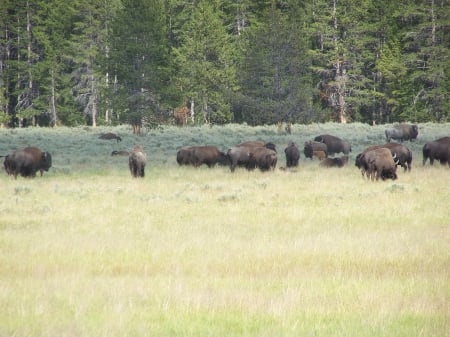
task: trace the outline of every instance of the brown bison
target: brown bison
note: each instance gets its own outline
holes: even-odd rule
[[[231,172],[234,172],[235,168],[239,166],[241,167],[245,167],[249,169],[250,154],[252,149],[251,147],[240,146],[236,146],[229,149],[227,153],[228,158]]]
[[[121,137],[113,133],[109,132],[110,133],[105,133],[99,136],[99,139],[108,140],[116,139],[118,143],[119,142],[122,141]]]
[[[298,164],[300,157],[300,153],[295,143],[291,141],[292,142],[289,142],[287,147],[284,150],[286,158],[286,167],[293,167],[298,166]]]
[[[275,169],[277,162],[277,154],[274,150],[264,147],[254,147],[250,152],[250,156],[248,164],[246,168],[250,170],[258,167],[261,171],[266,171]]]
[[[176,160],[179,165],[192,165],[198,167],[204,164],[211,168],[217,164],[222,165],[228,165],[228,158],[226,154],[218,150],[218,148],[214,146],[194,146],[190,147],[186,147],[181,149],[177,152]]]
[[[192,154],[193,150],[192,147],[185,147],[177,151],[176,158],[177,163],[181,166],[182,165],[193,165],[193,161]]]
[[[385,129],[385,134],[387,142],[390,142],[392,138],[393,139],[401,141],[401,142],[405,140],[410,140],[410,141],[417,138],[418,134],[418,126],[414,124],[414,125],[403,123],[393,127]]]
[[[203,165],[201,164],[206,164],[210,168],[214,166],[218,163],[221,165],[227,165],[228,161],[226,154],[218,150],[217,146],[195,146],[190,148],[190,153],[191,163],[196,167]]]
[[[395,180],[397,177],[396,171],[397,165],[395,156],[393,157],[390,150],[386,148],[379,148],[370,150],[362,154],[361,160],[366,171],[367,178],[379,180],[380,177],[382,180],[389,179]]]
[[[258,147],[265,147],[274,150],[276,153],[276,146],[275,144],[271,142],[257,141],[246,141],[236,146],[241,147],[247,147],[251,148]]]
[[[424,166],[429,159],[430,165],[434,165],[434,159],[439,160],[442,165],[448,164],[450,167],[450,137],[443,137],[434,141],[427,143],[423,146],[423,164]]]
[[[347,155],[352,151],[351,146],[349,142],[338,137],[331,135],[327,134],[323,134],[318,136],[314,137],[314,141],[315,141],[323,143],[327,145],[327,151],[328,155],[332,155],[343,152],[346,156]]]
[[[49,152],[44,152],[40,149],[36,147],[26,147],[26,148],[17,150],[10,154],[5,157],[4,164],[4,168],[8,175],[13,175],[16,179],[18,174],[24,177],[35,177],[37,171],[40,171],[40,175],[42,176],[44,171],[48,171],[52,165],[52,158]]]
[[[383,145],[377,145],[371,146],[365,149],[364,152],[378,148],[386,148],[390,150],[393,157],[395,157],[397,165],[403,167],[404,171],[410,171],[412,166],[412,151],[404,145],[398,143],[392,142],[394,143],[387,143]],[[359,163],[360,155],[356,157],[355,165],[359,167]]]
[[[345,155],[339,158],[327,158],[323,159],[319,165],[322,167],[332,168],[333,167],[341,168],[345,166],[348,162],[348,157],[349,156]]]
[[[230,169],[233,173],[236,167],[244,167],[248,170],[254,169],[257,165],[254,153],[257,149],[261,148],[270,149],[276,153],[276,145],[270,142],[256,141],[247,141],[229,149],[227,153],[228,161]]]
[[[145,175],[145,168],[147,161],[146,153],[145,153],[143,148],[142,147],[138,145],[133,148],[129,155],[129,167],[131,175],[135,178],[140,177],[144,177]]]
[[[324,158],[328,156],[328,151],[327,146],[325,143],[314,141],[306,141],[304,144],[304,153],[306,158],[310,158],[312,160],[315,152],[321,152],[320,157]]]

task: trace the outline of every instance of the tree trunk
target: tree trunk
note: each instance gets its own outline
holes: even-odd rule
[[[97,107],[96,102],[97,104],[97,98],[94,81],[95,81],[95,78],[93,73],[92,72],[91,79],[91,86],[92,104],[92,127],[96,128],[95,127],[97,126],[96,121],[97,111]]]
[[[55,89],[55,85],[54,70],[52,67],[51,74],[51,100],[50,105],[52,120],[53,126],[57,126],[57,115],[56,106]]]

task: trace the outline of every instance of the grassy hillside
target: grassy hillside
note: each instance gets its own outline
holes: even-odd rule
[[[412,173],[400,173],[397,181],[371,182],[363,179],[353,164],[354,156],[366,146],[384,142],[383,127],[327,124],[295,127],[291,135],[279,134],[275,127],[230,126],[207,128],[167,128],[151,131],[140,137],[132,136],[127,128],[0,130],[0,154],[25,145],[37,145],[53,154],[54,167],[41,178],[15,180],[2,172],[0,178],[0,336],[340,336],[448,336],[450,329],[450,228],[449,224],[450,168],[438,165],[421,167],[421,149],[424,143],[450,133],[450,125],[421,125],[418,142],[406,143],[415,153]],[[225,167],[207,168],[178,167],[175,161],[176,150],[183,145],[212,144],[224,149],[249,138],[274,141],[281,152],[291,138],[299,144],[320,133],[333,133],[349,140],[353,148],[351,163],[342,169],[319,169],[317,161],[301,159],[300,167],[294,170],[262,173],[238,170],[233,175]],[[142,144],[151,158],[144,179],[131,179],[125,157],[110,157],[111,150],[129,149],[136,144]],[[106,131],[120,133],[122,143],[99,140],[97,136]]]

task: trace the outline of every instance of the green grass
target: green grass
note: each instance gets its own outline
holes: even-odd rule
[[[170,128],[152,131],[141,137],[128,136],[126,127],[110,129],[122,134],[124,141],[120,144],[97,140],[97,135],[107,129],[55,129],[0,130],[1,151],[36,143],[52,152],[55,166],[41,178],[16,180],[1,173],[0,181],[0,336],[359,336],[450,336],[450,272],[449,167],[422,167],[420,149],[424,142],[445,134],[448,125],[421,125],[422,138],[412,145],[415,157],[411,174],[400,171],[397,181],[371,182],[363,179],[352,163],[357,151],[380,138],[381,127],[322,125],[294,126],[294,135],[278,134],[273,126],[254,128],[239,126],[220,128]],[[277,144],[283,166],[282,148],[291,137],[300,144],[324,129],[347,136],[354,148],[351,164],[342,169],[319,169],[318,162],[303,159],[296,170],[261,173],[238,170],[233,175],[224,167],[208,168],[178,167],[175,162],[175,149],[183,145],[214,143],[223,149],[244,139],[273,139]],[[144,179],[131,179],[125,158],[109,157],[111,149],[128,149],[136,143],[143,144],[151,158]]]

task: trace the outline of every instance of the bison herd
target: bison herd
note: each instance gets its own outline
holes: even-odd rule
[[[230,148],[225,152],[220,151],[215,145],[182,147],[176,154],[176,160],[179,165],[189,165],[198,167],[204,164],[211,168],[216,165],[228,166],[231,172],[240,167],[250,170],[259,169],[263,171],[275,170],[278,159],[275,143],[260,141],[246,141]],[[397,179],[396,166],[402,166],[405,172],[411,170],[412,158],[412,151],[401,143],[390,142],[392,139],[401,141],[417,139],[418,129],[417,125],[401,124],[393,128],[385,129],[387,144],[370,146],[356,156],[355,165],[361,170],[362,176],[372,180]],[[320,167],[343,167],[348,163],[349,154],[352,150],[351,144],[347,141],[333,135],[322,134],[304,143],[303,151],[305,158],[317,158],[320,162]],[[14,151],[4,157],[4,169],[8,175],[27,177],[35,177],[38,170],[42,176],[44,171],[48,171],[52,165],[52,158],[50,153],[31,146]],[[423,145],[423,166],[428,159],[432,166],[436,159],[443,165],[448,164],[450,167],[450,137],[443,137]],[[144,177],[147,160],[146,154],[141,146],[136,146],[130,151],[112,151],[111,156],[128,156],[129,169],[132,177]],[[287,168],[299,166],[300,151],[295,142],[290,141],[284,151]],[[114,134],[108,133],[99,137],[103,139],[114,139],[120,142],[121,138]],[[344,154],[340,157],[332,157],[340,153]]]

